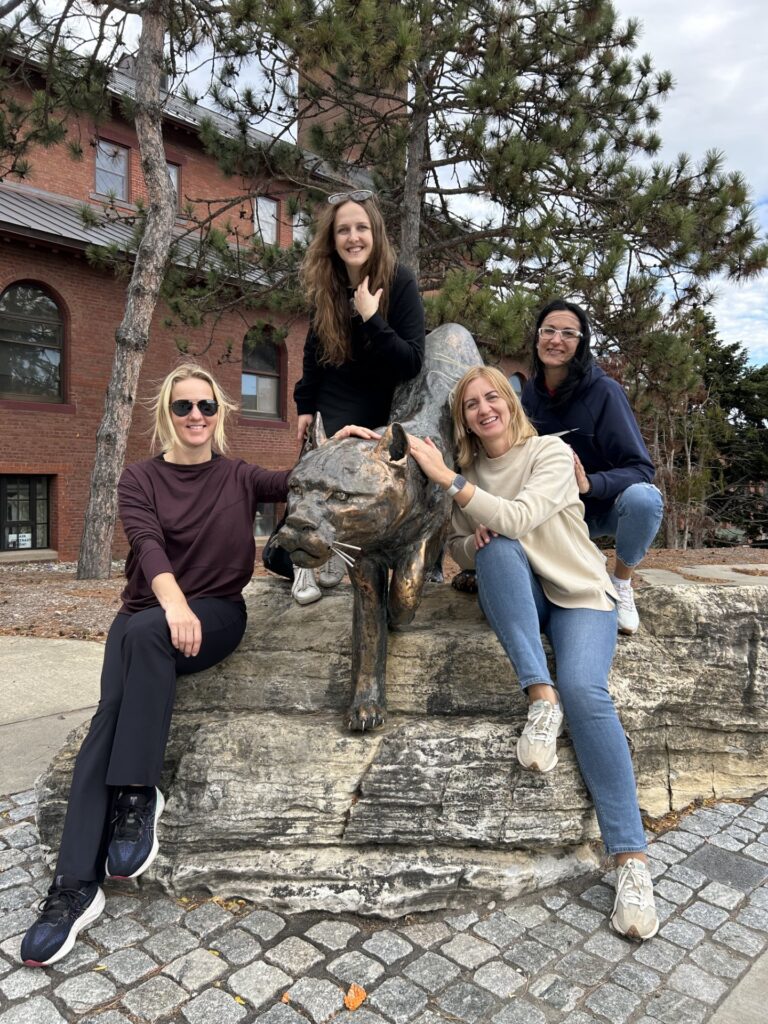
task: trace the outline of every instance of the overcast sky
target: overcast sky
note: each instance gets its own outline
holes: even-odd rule
[[[768,232],[768,3],[764,0],[651,0],[613,0],[622,18],[637,17],[643,23],[638,52],[652,54],[655,68],[671,71],[676,87],[662,108],[659,132],[663,141],[662,157],[670,159],[683,151],[698,159],[710,148],[724,152],[728,169],[741,171],[749,184],[763,232]],[[757,281],[744,285],[720,284],[714,310],[722,339],[742,342],[750,351],[752,361],[759,364],[768,362],[768,272]]]

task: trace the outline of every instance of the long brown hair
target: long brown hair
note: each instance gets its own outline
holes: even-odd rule
[[[340,365],[351,356],[351,311],[347,288],[349,283],[346,267],[336,251],[334,235],[335,214],[347,203],[336,205],[324,204],[319,208],[314,236],[308,247],[300,269],[301,281],[313,312],[312,317],[313,328],[319,339],[319,360],[321,364]],[[363,200],[352,200],[365,209],[371,223],[372,245],[371,255],[361,269],[360,278],[369,277],[369,289],[373,293],[382,288],[383,292],[378,311],[386,318],[391,283],[396,270],[396,254],[387,236],[385,224],[378,202],[373,196]]]
[[[463,403],[467,388],[471,382],[480,377],[484,377],[506,403],[510,411],[510,420],[508,428],[508,439],[511,447],[521,444],[530,437],[537,436],[538,432],[528,419],[519,400],[503,373],[494,367],[476,366],[468,370],[455,387],[451,394],[451,407],[453,422],[454,441],[457,449],[457,459],[459,466],[464,470],[474,462],[480,442],[468,431],[464,411]]]

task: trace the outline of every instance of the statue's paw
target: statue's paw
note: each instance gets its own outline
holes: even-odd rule
[[[383,726],[386,718],[385,710],[378,704],[374,702],[366,702],[358,705],[354,703],[348,710],[345,718],[346,724],[350,730],[364,732]]]

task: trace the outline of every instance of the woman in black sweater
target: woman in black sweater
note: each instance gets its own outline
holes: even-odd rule
[[[408,269],[398,264],[377,202],[371,191],[361,190],[331,196],[318,215],[316,231],[302,265],[302,280],[313,312],[304,350],[303,374],[293,390],[298,413],[298,438],[302,442],[316,413],[320,414],[328,436],[345,426],[354,424],[372,429],[386,425],[396,384],[417,376],[424,357],[424,312],[415,277]],[[293,593],[299,603],[310,603],[321,596],[311,570],[296,569]],[[333,587],[343,576],[343,564],[333,559],[320,570],[320,584]]]

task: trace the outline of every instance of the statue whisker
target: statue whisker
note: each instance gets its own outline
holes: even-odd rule
[[[352,549],[353,550],[360,551],[362,547],[355,545],[339,541],[336,541],[333,543],[339,547]]]
[[[339,549],[335,545],[331,545],[331,549],[349,568],[355,564],[355,559],[345,552]]]

